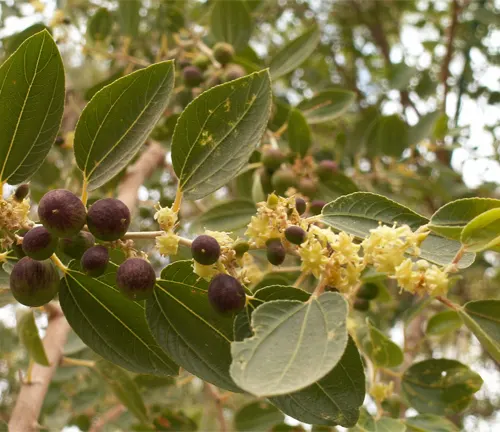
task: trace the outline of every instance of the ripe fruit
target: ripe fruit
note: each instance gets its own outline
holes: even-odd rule
[[[367,311],[369,308],[369,301],[365,299],[357,298],[354,302],[353,304],[353,308],[356,310],[361,311]]]
[[[284,195],[288,188],[297,186],[296,175],[292,170],[288,169],[279,169],[273,174],[271,179],[271,183],[276,192],[280,195]]]
[[[223,274],[217,274],[211,281],[208,290],[208,299],[214,309],[218,312],[224,314],[229,314],[238,312],[245,307],[246,297],[244,289],[238,280],[229,275]]]
[[[230,64],[226,66],[226,69],[223,75],[223,78],[224,82],[227,82],[235,80],[241,78],[246,75],[246,71],[242,66],[235,64]]]
[[[303,229],[298,226],[289,226],[285,231],[285,236],[288,241],[293,244],[298,245],[302,244],[305,241],[306,237],[306,233]]]
[[[220,256],[221,250],[220,246],[216,239],[210,236],[206,235],[199,235],[193,242],[191,246],[191,250],[193,259],[200,264],[205,265],[209,265],[214,264],[218,260]]]
[[[102,275],[105,271],[109,262],[109,253],[107,248],[101,245],[97,245],[89,248],[84,252],[80,262],[82,268],[84,272],[93,277],[98,277]]]
[[[304,195],[310,198],[311,198],[316,194],[317,190],[317,186],[316,182],[308,178],[301,178],[298,185],[298,190]]]
[[[47,230],[58,237],[68,238],[78,233],[84,227],[86,216],[86,210],[84,205],[80,199],[70,191],[61,189],[51,191],[44,195],[40,201],[38,209],[38,214],[41,222]]]
[[[275,170],[279,168],[281,164],[285,161],[285,156],[280,149],[274,148],[267,148],[262,151],[261,156],[261,161],[264,167],[270,170]]]
[[[195,66],[188,66],[183,69],[183,76],[184,84],[188,87],[196,87],[198,86],[202,83],[204,79],[202,71],[197,67]]]
[[[266,243],[267,248],[266,253],[267,258],[270,263],[277,266],[281,265],[284,261],[286,256],[286,250],[282,244],[280,239],[269,239]]]
[[[39,226],[32,229],[25,234],[23,238],[22,248],[25,254],[29,257],[40,261],[48,259],[54,253],[57,246],[57,238],[43,227]]]
[[[14,199],[19,202],[21,202],[28,196],[29,192],[29,185],[27,184],[22,184],[17,187],[17,188],[14,193]]]
[[[149,297],[153,292],[156,281],[156,277],[155,272],[150,263],[143,259],[139,258],[129,258],[120,265],[117,271],[116,277],[117,285],[121,292],[127,297],[133,300],[143,300]]]
[[[220,42],[215,44],[213,48],[213,54],[215,59],[223,66],[231,62],[233,58],[234,54],[234,50],[233,46],[224,42]]]
[[[333,176],[337,171],[337,165],[335,161],[331,160],[322,160],[318,165],[316,168],[316,173],[321,180],[327,180],[333,177]]]
[[[42,261],[36,261],[29,257],[24,257],[15,264],[10,275],[10,286],[12,294],[17,301],[25,306],[36,307],[42,306],[52,300],[58,291],[59,285],[59,276],[56,268],[50,260]]]
[[[372,283],[366,283],[359,288],[356,294],[356,297],[367,300],[372,300],[376,298],[378,294],[379,290],[379,288],[376,284]]]
[[[86,250],[93,246],[95,242],[95,238],[90,232],[84,231],[80,231],[77,235],[71,238],[59,240],[59,246],[63,252],[63,253],[72,258],[76,259],[80,259]]]
[[[325,201],[321,200],[315,200],[311,202],[310,207],[310,213],[313,215],[320,215],[323,208],[327,203]]]
[[[307,206],[305,200],[301,198],[296,198],[295,202],[295,206],[297,211],[299,215],[302,215],[306,210]]]
[[[106,198],[97,201],[89,208],[87,218],[87,224],[90,231],[96,238],[106,241],[112,241],[120,239],[126,233],[130,223],[130,212],[127,206],[120,200],[112,198]]]
[[[241,241],[237,241],[233,246],[233,248],[236,254],[236,257],[241,257],[249,250],[250,246],[248,242],[240,240]]]

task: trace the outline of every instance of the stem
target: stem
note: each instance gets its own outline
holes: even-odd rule
[[[64,273],[65,273],[69,270],[68,269],[61,261],[55,253],[51,256],[51,259],[56,266]]]
[[[442,303],[451,309],[455,311],[458,311],[460,308],[460,306],[452,302],[448,299],[442,296],[436,296],[435,298]]]
[[[84,360],[71,358],[69,357],[63,357],[61,361],[61,365],[64,366],[83,366],[91,368],[95,368],[95,361]]]
[[[220,432],[227,432],[227,426],[224,415],[222,401],[218,391],[214,386],[208,383],[205,383],[205,388],[208,395],[214,400],[217,412],[217,417],[219,422],[220,428]]]
[[[131,56],[125,53],[128,51],[128,47],[125,46],[124,53],[108,52],[94,47],[86,46],[85,47],[86,50],[102,55],[108,58],[126,61],[126,62],[134,64],[145,67],[150,66],[150,63],[141,59]]]
[[[298,287],[302,284],[309,274],[308,272],[302,272],[299,276],[295,282],[293,286],[297,288]]]
[[[274,135],[276,138],[280,138],[285,131],[287,130],[288,126],[288,122],[285,122],[274,134]]]
[[[126,411],[125,405],[120,404],[103,413],[100,417],[99,415],[98,419],[93,424],[89,430],[89,432],[98,432],[106,426],[106,424],[110,422],[119,417],[122,413]]]
[[[178,212],[180,209],[182,201],[183,195],[181,188],[178,185],[175,198],[172,209],[174,212]]]
[[[81,201],[83,202],[84,206],[85,205],[87,204],[88,196],[88,181],[86,177],[84,177],[82,187]]]
[[[30,359],[26,377],[25,384],[30,385],[33,383],[32,377],[32,373],[34,364],[34,360]]]
[[[129,232],[124,235],[121,239],[130,239],[134,240],[141,239],[154,239],[157,237],[161,236],[166,233],[163,231],[151,231],[147,232]],[[180,244],[191,248],[192,241],[191,239],[185,238],[177,235]]]
[[[311,298],[320,296],[324,291],[327,284],[325,279],[323,278],[321,278],[313,293],[312,294]]]

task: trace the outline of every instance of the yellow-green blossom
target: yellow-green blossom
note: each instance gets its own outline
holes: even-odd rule
[[[172,230],[177,222],[178,218],[177,212],[174,212],[171,208],[167,207],[162,207],[158,204],[156,207],[157,211],[154,216],[154,219],[158,221],[160,228],[164,231],[168,231]]]
[[[169,231],[160,236],[156,237],[156,247],[161,255],[165,256],[176,255],[178,251],[179,237],[172,232],[174,231]]]
[[[325,266],[328,261],[326,249],[322,245],[314,236],[302,244],[298,250],[300,256],[302,261],[301,268],[302,272],[309,272],[313,274],[318,279],[324,270]]]

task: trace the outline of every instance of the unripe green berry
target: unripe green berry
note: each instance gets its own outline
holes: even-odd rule
[[[309,210],[312,215],[320,215],[323,208],[327,203],[325,201],[321,200],[315,200],[310,203],[310,207]]]
[[[369,301],[365,299],[357,298],[354,302],[353,304],[353,308],[358,311],[362,311],[363,312],[369,310]]]
[[[22,246],[24,253],[30,258],[41,261],[50,258],[53,253],[54,253],[57,246],[57,237],[54,236],[42,226],[40,226],[32,229],[24,235]]]
[[[101,245],[97,245],[89,248],[84,252],[80,262],[82,268],[84,272],[93,277],[98,277],[104,274],[109,262],[109,253],[107,248]]]
[[[248,242],[239,240],[241,241],[234,242],[233,249],[236,253],[236,257],[240,258],[241,257],[250,249],[250,246]]]
[[[287,190],[292,187],[296,187],[297,183],[296,175],[292,170],[288,169],[279,169],[272,175],[271,179],[271,183],[276,192],[280,195],[284,195]]]
[[[25,183],[26,184],[22,184],[17,187],[14,193],[14,199],[19,202],[22,202],[28,195],[30,190],[29,185]]]
[[[206,55],[202,54],[198,54],[193,60],[192,64],[197,67],[201,70],[203,71],[207,69],[208,68],[210,64],[210,60]]]
[[[220,256],[221,250],[220,246],[216,239],[210,236],[206,235],[200,235],[192,242],[191,249],[193,259],[200,264],[205,265],[210,265],[214,264],[218,260]]]
[[[366,283],[359,288],[356,294],[356,297],[361,298],[367,300],[372,300],[376,298],[379,292],[379,288],[376,284],[372,283]]]
[[[90,232],[98,239],[105,241],[114,241],[120,239],[127,231],[130,224],[130,211],[126,205],[120,200],[112,198],[106,198],[97,201],[89,208],[87,218],[87,225]]]
[[[188,66],[183,69],[183,76],[184,84],[188,87],[196,87],[200,85],[203,81],[204,79],[202,71],[197,67],[195,66]]]
[[[262,150],[261,157],[261,161],[264,167],[272,171],[273,171],[279,168],[281,164],[285,161],[285,156],[281,150],[277,148],[267,148]]]
[[[311,179],[307,178],[301,178],[298,185],[298,190],[304,195],[312,199],[317,192],[317,185],[315,181]]]
[[[295,201],[295,207],[299,215],[301,215],[306,212],[307,206],[307,205],[304,199],[300,198],[296,198]]]
[[[335,161],[331,160],[323,160],[317,165],[316,169],[316,173],[321,180],[327,180],[332,178],[333,176],[337,171],[337,165]]]
[[[266,243],[266,254],[268,261],[272,264],[277,266],[281,265],[284,261],[286,257],[286,251],[280,239],[269,239]]]
[[[122,293],[131,300],[137,301],[146,299],[152,295],[156,281],[156,277],[155,272],[150,263],[143,259],[139,258],[129,258],[119,266],[116,276],[117,286]]]
[[[231,62],[234,56],[234,50],[233,46],[227,43],[223,42],[217,42],[213,48],[213,53],[214,57],[220,64],[224,66]]]
[[[81,259],[84,252],[95,244],[95,239],[93,235],[89,232],[85,231],[80,231],[76,236],[66,239],[59,239],[59,246],[63,253],[69,257],[76,259]]]
[[[301,227],[297,226],[289,226],[285,231],[285,236],[288,241],[293,244],[298,245],[302,244],[305,241],[306,237],[306,233]]]
[[[260,171],[260,180],[263,192],[266,194],[273,192],[273,187],[271,181],[272,178],[268,171],[264,169]]]
[[[208,290],[208,299],[213,308],[218,312],[222,314],[233,314],[239,312],[245,307],[246,301],[246,296],[244,288],[237,279],[229,275],[223,274],[218,274],[210,282]]]
[[[269,194],[267,200],[267,206],[272,209],[275,209],[279,202],[279,198],[276,194],[272,193],[273,194]]]

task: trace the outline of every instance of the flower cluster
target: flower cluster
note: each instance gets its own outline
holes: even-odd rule
[[[22,229],[28,229],[32,227],[33,223],[29,218],[30,204],[28,199],[24,199],[21,201],[16,200],[13,195],[6,199],[0,198],[0,231],[12,232],[12,233]],[[12,240],[9,238],[2,238],[0,247],[6,248],[12,244]]]
[[[165,256],[176,255],[178,251],[179,237],[175,234],[174,230],[178,220],[178,214],[169,207],[161,207],[159,204],[155,207],[157,211],[154,216],[154,219],[157,220],[161,229],[164,233],[160,236],[156,238],[156,247],[161,255]]]

